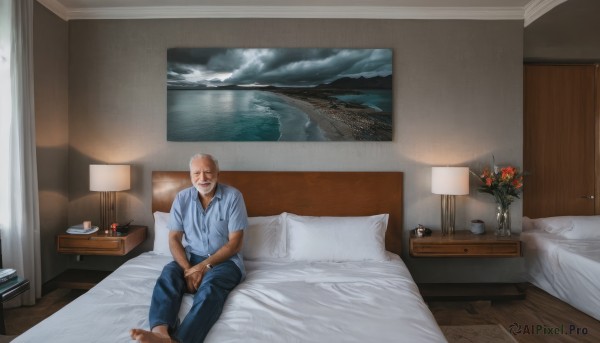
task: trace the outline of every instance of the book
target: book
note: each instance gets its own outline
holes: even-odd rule
[[[6,269],[0,269],[0,285],[10,281],[18,277],[15,269],[8,268]]]
[[[70,234],[89,234],[98,231],[98,227],[97,226],[93,226],[87,229],[84,229],[82,224],[80,224],[69,227],[66,232]]]

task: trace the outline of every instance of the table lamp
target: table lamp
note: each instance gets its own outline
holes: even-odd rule
[[[90,191],[100,191],[100,197],[101,219],[100,229],[107,229],[112,223],[116,222],[116,191],[130,190],[130,165],[98,165],[92,164],[89,169],[90,175],[89,184],[90,182]]]
[[[468,167],[432,167],[431,189],[432,193],[442,195],[441,200],[441,223],[442,235],[453,235],[455,230],[455,195],[464,195],[469,194],[469,171]]]

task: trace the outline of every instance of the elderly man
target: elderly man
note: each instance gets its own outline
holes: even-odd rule
[[[220,316],[225,301],[230,291],[240,283],[246,273],[240,253],[243,239],[243,230],[248,226],[246,209],[242,194],[233,187],[218,183],[219,166],[217,160],[208,154],[197,154],[190,159],[190,173],[193,186],[178,193],[171,208],[169,224],[169,247],[174,260],[165,266],[154,288],[149,315],[150,330],[131,329],[131,338],[140,342],[202,342],[212,326]],[[185,292],[194,294],[193,306],[180,324],[178,314],[183,296]],[[183,248],[182,237],[187,242],[187,248]]]

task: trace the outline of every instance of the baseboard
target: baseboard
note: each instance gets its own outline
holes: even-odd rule
[[[89,270],[79,269],[69,269],[47,282],[42,287],[42,296],[58,288],[81,289],[86,290],[90,289],[110,274],[110,271]]]
[[[425,301],[469,301],[488,300],[492,301],[513,300],[520,300],[525,299],[527,284],[519,283],[421,283],[417,285],[421,294]]]

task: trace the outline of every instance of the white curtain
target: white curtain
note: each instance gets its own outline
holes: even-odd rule
[[[0,9],[2,26],[0,60],[2,65],[1,106],[0,164],[2,169],[0,176],[0,226],[1,230],[3,263],[5,268],[15,268],[19,275],[30,280],[31,290],[21,295],[20,302],[26,305],[34,305],[36,297],[41,297],[41,277],[38,191],[35,134],[34,92],[33,81],[33,0],[0,0],[2,4]]]

